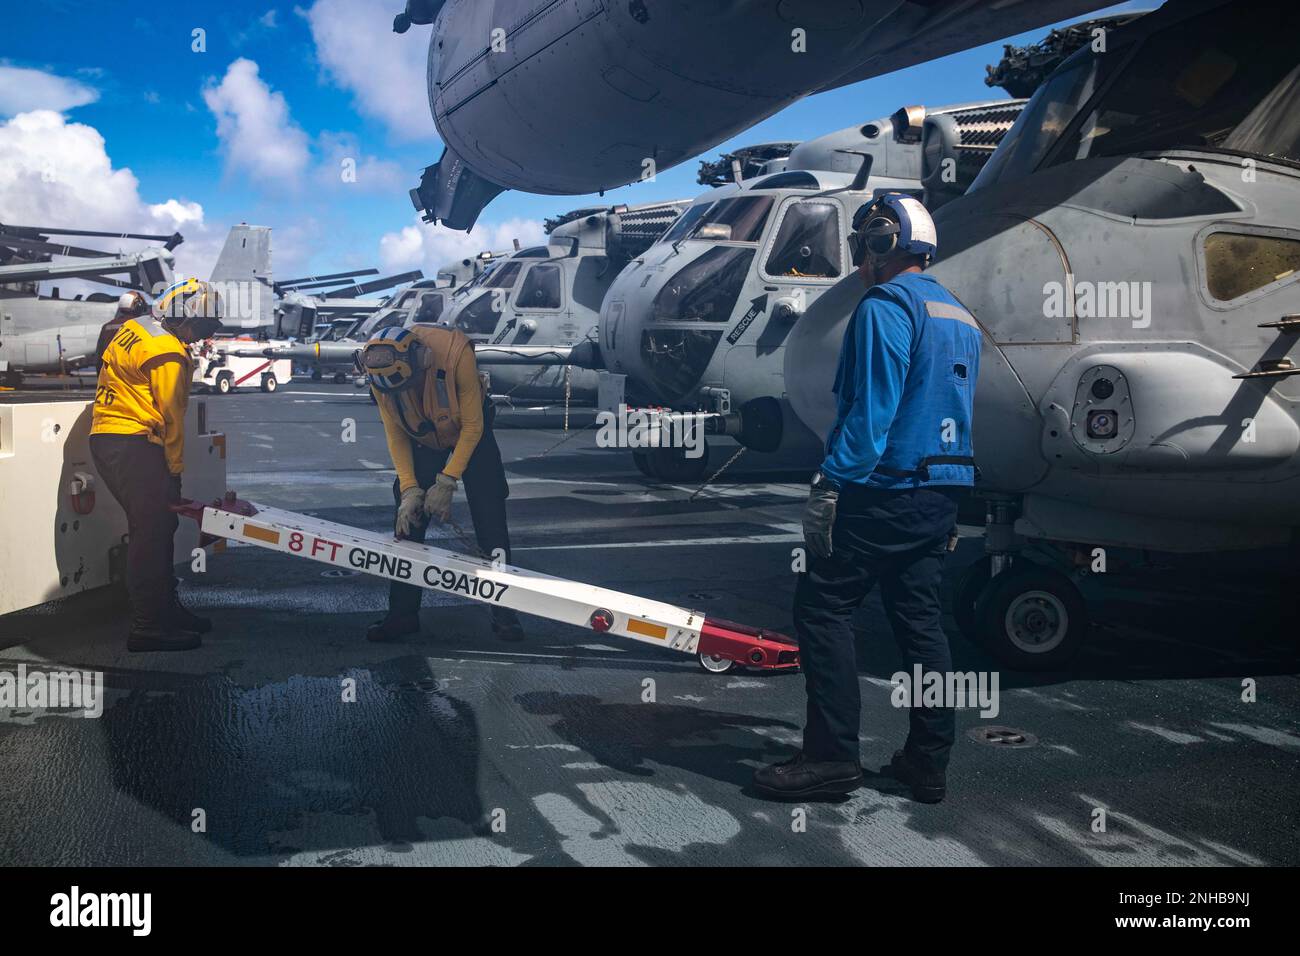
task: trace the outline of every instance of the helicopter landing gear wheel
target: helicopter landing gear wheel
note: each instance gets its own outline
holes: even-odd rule
[[[647,455],[641,451],[633,451],[632,454],[633,461],[638,471],[646,477],[650,478],[654,478]]]
[[[981,642],[987,650],[1010,668],[1028,671],[1056,670],[1067,664],[1082,647],[1089,629],[1087,609],[1081,593],[1069,577],[1052,569],[1023,562],[990,580],[974,605],[974,620]]]
[[[701,442],[698,457],[687,457],[686,448],[651,448],[643,452],[652,477],[665,482],[672,483],[696,481],[704,476],[708,465],[709,451],[707,442]]]

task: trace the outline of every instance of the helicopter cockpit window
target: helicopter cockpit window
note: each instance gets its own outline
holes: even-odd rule
[[[1257,289],[1296,275],[1300,270],[1300,240],[1278,236],[1225,232],[1213,232],[1204,239],[1204,257],[1207,289],[1215,299],[1224,302],[1237,299]]]
[[[495,329],[498,319],[508,300],[508,294],[497,294],[489,291],[482,294],[462,310],[456,321],[457,326],[463,331],[469,334],[489,334]],[[494,308],[494,298],[498,301]]]
[[[1078,51],[1037,90],[969,189],[970,193],[1001,180],[1016,180],[1031,174],[1092,95],[1096,87],[1099,64],[1108,64],[1112,57],[1122,56],[1117,52],[1108,54],[1104,57],[1093,57],[1087,47]]]
[[[754,250],[729,246],[717,246],[708,250],[672,277],[656,295],[652,307],[652,320],[662,322],[728,322],[743,287],[754,255]]]
[[[413,322],[431,324],[436,323],[442,314],[444,300],[441,295],[431,293],[424,295],[414,315]]]
[[[389,307],[377,311],[370,317],[361,321],[355,328],[351,337],[358,339],[365,339],[381,328],[396,324],[401,325],[404,318],[397,307]]]
[[[837,204],[822,202],[799,202],[787,208],[765,266],[765,271],[768,276],[834,278],[841,274],[841,232]]]
[[[517,297],[516,308],[526,310],[559,309],[561,304],[561,270],[559,266],[538,264],[532,267],[528,272]]]
[[[660,242],[674,242],[684,237],[694,226],[713,203],[705,202],[690,207],[684,212],[661,238]]]
[[[522,264],[514,260],[503,264],[494,269],[483,278],[482,287],[487,288],[508,288],[513,286],[519,274]]]
[[[1225,15],[1222,9],[1200,14],[1172,29],[1150,36],[1101,95],[1054,157],[1057,162],[1180,148],[1233,149],[1300,162],[1300,121],[1294,113],[1300,101],[1300,71],[1296,66],[1294,31],[1284,27],[1263,29],[1255,18]]]
[[[725,241],[756,243],[760,238],[774,201],[772,196],[742,196],[722,200],[712,205],[707,212],[698,222],[687,238],[714,239]]]

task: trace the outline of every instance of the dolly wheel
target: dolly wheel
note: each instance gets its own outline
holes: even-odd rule
[[[340,371],[335,373],[333,377],[333,383],[337,385],[345,385],[349,380],[348,375],[344,372]]]
[[[726,674],[737,666],[734,661],[717,656],[701,653],[697,655],[699,663],[704,671],[714,674]]]
[[[1081,593],[1069,577],[1050,568],[1024,563],[998,575],[989,582],[975,605],[974,618],[981,642],[994,656],[1013,669],[1032,671],[1056,670],[1067,664],[1081,648],[1089,629],[1087,609]]]
[[[274,393],[278,387],[278,383],[274,375],[266,372],[262,377],[261,382],[261,391],[268,393]]]
[[[216,382],[216,389],[221,395],[229,394],[233,388],[233,374],[228,371],[225,371],[218,374]]]

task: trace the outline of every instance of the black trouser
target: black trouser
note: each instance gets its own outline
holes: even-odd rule
[[[89,437],[90,451],[98,471],[109,491],[125,511],[128,523],[127,586],[131,607],[131,630],[166,628],[175,593],[173,537],[178,525],[177,515],[168,509],[171,481],[163,448],[141,435],[94,434]]]
[[[860,693],[851,618],[878,581],[885,612],[911,678],[914,664],[946,675],[951,669],[950,647],[941,626],[939,585],[949,532],[956,524],[956,502],[947,494],[927,488],[888,493],[851,485],[841,493],[832,534],[832,555],[825,559],[809,555],[808,571],[799,575],[794,604],[794,619],[807,691],[807,710],[803,749],[809,760],[859,762]],[[956,730],[953,708],[912,708],[906,752],[920,768],[945,770]]]
[[[467,499],[476,540],[485,557],[492,560],[498,549],[505,554],[503,560],[510,562],[510,546],[505,504],[509,491],[500,453],[490,423],[490,417],[485,415],[484,431],[472,454],[461,480],[461,486]],[[415,474],[420,488],[426,491],[435,484],[437,474],[443,469],[451,450],[435,450],[412,440]],[[390,583],[389,617],[409,616],[418,613],[424,589],[417,586],[394,581]],[[429,522],[425,519],[413,527],[405,540],[424,542]],[[394,479],[393,490],[395,505],[400,505],[401,495],[400,480]]]

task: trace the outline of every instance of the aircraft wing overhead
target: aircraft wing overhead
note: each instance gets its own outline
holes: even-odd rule
[[[933,0],[929,2],[906,2],[876,26],[866,44],[868,58],[856,68],[817,92],[834,89],[1062,21],[1077,18],[1113,5],[1095,0],[1006,0],[993,4],[980,0]]]
[[[765,2],[670,0],[653,4],[571,0],[495,0],[490,4],[459,3],[442,6],[431,31],[428,82],[429,104],[445,150],[409,195],[426,219],[454,229],[471,229],[482,209],[506,188],[559,196],[595,193],[637,182],[697,155],[810,94],[885,73],[1104,8],[1105,0],[770,0]],[[513,23],[500,50],[491,46],[492,24]]]

